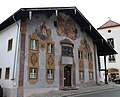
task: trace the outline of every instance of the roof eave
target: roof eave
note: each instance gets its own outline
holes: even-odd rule
[[[33,13],[37,13],[37,12],[41,13],[42,12],[55,12],[57,10],[60,12],[65,12],[71,16],[76,22],[77,24],[78,22],[79,27],[80,25],[82,29],[91,36],[93,40],[102,39],[104,39],[92,25],[83,15],[76,7],[50,7],[46,8],[22,8],[15,13],[12,15],[10,17],[0,24],[0,31],[1,31],[10,25],[15,22],[13,18],[13,16],[14,14],[14,19],[15,17],[16,21],[21,20],[26,20],[24,19],[28,18],[29,14],[29,11],[33,11]],[[103,52],[100,48],[100,51],[98,48],[98,53],[103,53],[99,55],[101,55],[105,54],[103,55],[111,54],[113,54],[109,52],[113,51],[113,53],[115,53],[117,52],[112,49],[110,50],[111,51],[106,53],[106,51]],[[104,46],[107,45],[105,42]]]

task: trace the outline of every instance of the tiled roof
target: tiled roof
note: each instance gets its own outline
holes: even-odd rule
[[[108,21],[104,24],[97,29],[100,29],[113,27],[120,26],[120,24],[111,20]]]

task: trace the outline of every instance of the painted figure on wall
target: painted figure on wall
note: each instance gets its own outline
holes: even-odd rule
[[[76,39],[77,31],[76,26],[75,28],[75,23],[70,17],[63,14],[59,14],[59,16],[57,18],[57,25],[56,32],[59,34],[57,35],[66,36],[74,40]]]
[[[35,32],[36,32],[38,37],[43,40],[47,40],[51,35],[51,31],[49,27],[48,29],[45,22],[42,23],[44,24],[39,25],[36,27]]]

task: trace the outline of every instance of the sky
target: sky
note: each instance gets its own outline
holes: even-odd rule
[[[109,16],[111,20],[116,21],[114,22],[120,23],[120,0],[1,0],[0,5],[0,23],[1,23],[17,11],[21,8],[25,8],[38,7],[67,7],[76,6],[79,10],[85,17],[96,29],[102,25],[110,19],[108,18]]]

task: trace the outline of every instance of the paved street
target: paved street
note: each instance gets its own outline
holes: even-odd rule
[[[35,94],[29,97],[120,97],[120,84],[111,83],[107,84],[102,83],[100,86],[98,86],[88,87],[76,90],[62,91],[52,91],[48,93]]]
[[[120,97],[120,88],[118,89],[113,89],[104,91],[100,91],[89,93],[77,95],[72,95],[72,97]],[[68,97],[70,97],[69,95]]]

